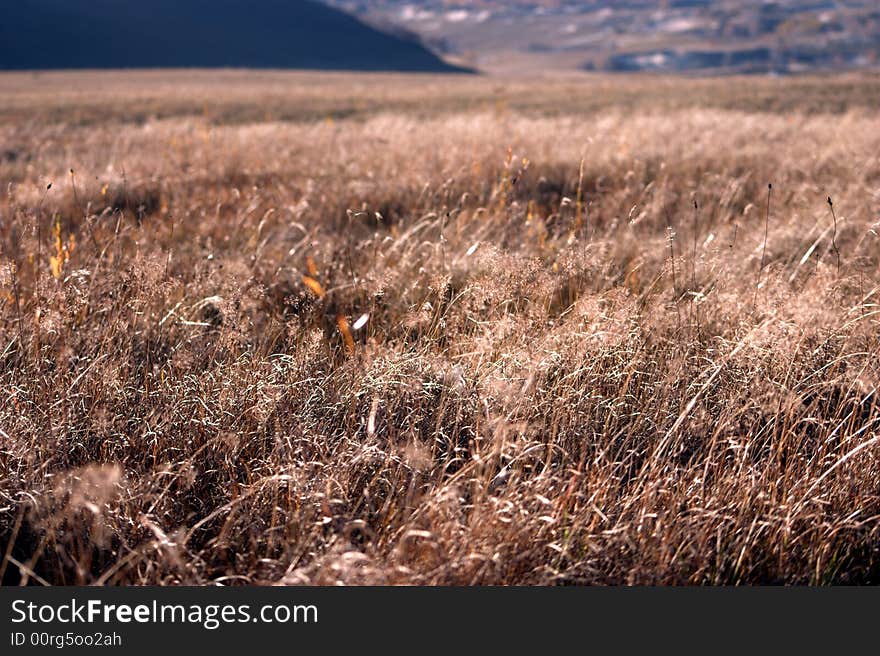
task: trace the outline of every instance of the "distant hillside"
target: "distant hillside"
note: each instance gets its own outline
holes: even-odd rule
[[[436,49],[488,70],[544,70],[548,68],[701,73],[789,73],[880,68],[880,1],[870,0],[324,0],[330,4],[356,13],[369,22],[393,21],[418,34]]]
[[[224,67],[335,69],[345,70],[449,72],[462,70],[447,64],[416,41],[378,30],[339,10],[307,0],[16,0],[5,4],[0,25],[0,69],[11,70],[93,68]]]

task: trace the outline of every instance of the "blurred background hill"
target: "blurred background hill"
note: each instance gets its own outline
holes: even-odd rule
[[[590,70],[618,72],[645,71],[698,74],[789,73],[880,69],[880,4],[875,0],[623,0],[508,0],[223,0],[17,0],[5,7],[0,29],[0,69],[212,67],[447,72],[466,67],[501,73]]]
[[[485,69],[508,72],[559,69],[709,73],[788,73],[877,68],[880,57],[880,4],[875,0],[781,0],[774,2],[755,0],[627,0],[616,2],[605,0],[326,0],[377,25],[395,25],[418,34],[437,51]]]

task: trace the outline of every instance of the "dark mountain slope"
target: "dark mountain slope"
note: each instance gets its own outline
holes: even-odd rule
[[[0,28],[0,70],[99,68],[209,67],[298,68],[381,71],[457,71],[416,42],[381,32],[338,10],[309,0],[15,0],[4,7]]]

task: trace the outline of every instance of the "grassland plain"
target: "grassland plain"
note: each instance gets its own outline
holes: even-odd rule
[[[877,310],[880,200],[880,77],[682,79],[586,76],[525,79],[190,72],[0,75],[0,548],[4,583],[245,584],[877,583],[880,578],[880,432]]]

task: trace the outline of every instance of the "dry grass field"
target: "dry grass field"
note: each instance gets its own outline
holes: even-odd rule
[[[880,583],[880,430],[877,304],[880,268],[880,77],[697,80],[591,77],[517,79],[179,72],[0,75],[0,575],[6,584],[613,584]]]

